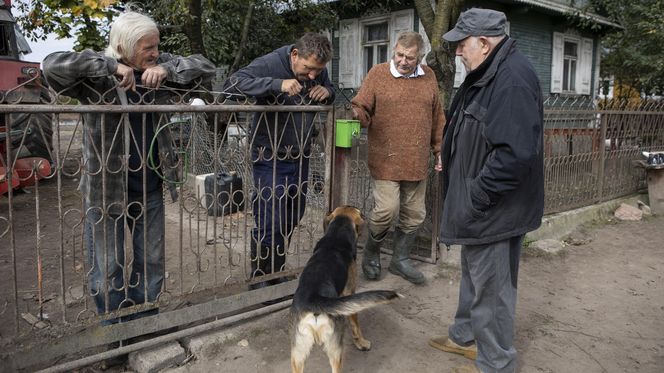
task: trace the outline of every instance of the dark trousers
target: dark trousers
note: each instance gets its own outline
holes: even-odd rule
[[[256,161],[253,165],[253,175],[255,191],[252,197],[255,227],[252,231],[251,255],[252,277],[268,274],[284,270],[288,242],[294,229],[304,215],[308,183],[309,161],[306,157],[296,161]]]
[[[461,252],[461,262],[462,276],[460,286],[459,301],[454,323],[449,328],[449,337],[458,344],[463,345],[475,342],[478,349],[476,365],[484,373],[512,373],[516,371],[516,358],[517,352],[513,345],[518,269],[523,235],[493,243],[480,245],[463,245]]]

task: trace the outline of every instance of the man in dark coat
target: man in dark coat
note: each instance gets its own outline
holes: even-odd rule
[[[525,234],[539,227],[543,213],[543,101],[539,81],[531,64],[516,47],[516,43],[505,34],[506,14],[494,10],[473,8],[461,14],[455,28],[442,36],[446,41],[457,42],[456,55],[460,56],[468,74],[453,100],[443,139],[442,151],[443,175],[443,206],[439,237],[444,244],[460,244],[462,275],[458,306],[454,322],[449,328],[447,336],[433,338],[429,344],[441,350],[460,354],[476,360],[475,364],[456,368],[456,372],[516,372],[516,351],[513,345],[518,266],[522,241]]]
[[[294,229],[304,214],[308,182],[308,175],[312,139],[318,134],[314,124],[315,113],[300,112],[295,107],[293,111],[256,113],[253,118],[250,138],[255,192],[252,197],[255,226],[252,232],[251,249],[252,278],[284,270],[288,242]],[[234,99],[255,98],[258,105],[278,104],[283,105],[327,104],[334,101],[334,89],[325,66],[332,57],[332,45],[326,36],[314,33],[306,33],[295,44],[284,46],[256,59],[227,79],[224,85],[225,94]],[[260,282],[252,286],[254,288],[272,284],[281,280],[272,280],[268,282]]]

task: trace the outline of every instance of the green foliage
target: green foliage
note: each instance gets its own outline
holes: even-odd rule
[[[148,13],[160,25],[161,35],[160,49],[167,52],[186,55],[196,52],[202,52],[217,65],[231,65],[240,47],[242,26],[250,4],[254,3],[251,25],[240,66],[245,65],[254,58],[283,45],[292,43],[306,31],[322,31],[333,28],[337,20],[337,13],[330,3],[313,0],[256,0],[252,2],[244,0],[84,0],[45,0],[37,2],[20,2],[16,3],[21,26],[31,40],[45,39],[47,34],[54,33],[62,37],[76,37],[75,50],[87,48],[102,50],[106,47],[109,26],[115,16],[127,7]],[[202,39],[202,48],[196,48],[196,34]],[[348,1],[349,6],[359,6],[360,1]],[[195,5],[199,5],[200,14],[192,14]]]
[[[54,33],[62,38],[77,37],[77,41],[74,47],[75,51],[90,48],[101,51],[106,45],[105,40],[108,29],[108,25],[118,7],[119,0],[85,0],[81,1],[69,0],[57,0],[23,1],[14,1],[13,5],[15,9],[12,13],[20,15],[17,18],[21,27],[31,41],[44,40],[49,33]]]
[[[625,29],[606,35],[601,42],[605,52],[602,60],[601,73],[604,77],[614,76],[616,85],[624,85],[633,87],[644,95],[664,95],[664,3],[660,0],[636,0],[632,1],[612,0],[592,0],[590,4],[593,11],[606,16],[622,25]]]

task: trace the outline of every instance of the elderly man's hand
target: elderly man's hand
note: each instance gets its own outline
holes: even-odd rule
[[[437,157],[437,160],[435,165],[434,166],[434,170],[438,172],[442,171],[442,162],[440,153]]]
[[[141,77],[142,84],[147,87],[157,89],[159,88],[163,80],[165,80],[167,76],[167,72],[166,69],[158,65],[146,68]]]
[[[120,80],[118,86],[126,91],[130,89],[130,90],[135,91],[136,85],[133,69],[130,67],[121,63],[118,63],[117,68],[115,74]]]
[[[286,79],[288,80],[283,80],[281,86],[281,92],[283,92],[289,95],[289,96],[293,96],[299,94],[303,88],[301,84],[295,79]]]
[[[319,85],[314,87],[309,91],[309,95],[312,100],[320,102],[330,97],[330,93],[328,89],[323,86]]]

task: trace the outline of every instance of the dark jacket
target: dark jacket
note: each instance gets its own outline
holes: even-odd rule
[[[290,96],[281,92],[281,85],[284,80],[296,78],[291,68],[290,53],[294,46],[292,45],[279,48],[270,53],[255,59],[247,66],[239,70],[226,80],[224,84],[224,91],[231,99],[240,100],[250,97],[256,98],[256,104],[261,105],[277,104],[282,105],[293,105],[320,104],[311,101],[308,95],[309,90],[317,85],[324,85],[330,92],[330,97],[323,104],[334,102],[334,89],[325,68],[314,80],[301,82],[304,88],[300,95]],[[264,159],[272,159],[273,149],[278,149],[277,153],[280,160],[293,160],[299,157],[300,149],[304,150],[305,155],[309,155],[311,141],[317,134],[313,125],[315,113],[294,112],[270,112],[254,114],[251,131],[252,145],[255,161],[257,153],[261,152]]]
[[[517,50],[514,40],[508,38],[499,44],[486,61],[467,76],[452,104],[449,122],[445,129],[441,154],[444,168],[442,177],[443,205],[439,239],[445,244],[484,244],[499,241],[523,234],[540,227],[544,203],[543,150],[543,101],[539,81],[531,64],[524,55]]]

